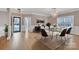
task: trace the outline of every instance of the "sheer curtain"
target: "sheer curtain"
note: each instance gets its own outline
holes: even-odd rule
[[[30,32],[31,30],[31,17],[25,17],[24,20],[24,24],[25,30],[26,32]]]

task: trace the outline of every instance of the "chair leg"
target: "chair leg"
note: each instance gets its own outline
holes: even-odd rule
[[[56,34],[56,38],[57,40],[57,36]]]
[[[69,35],[67,33],[67,39],[69,39]]]
[[[41,41],[42,37],[42,35],[40,39]]]
[[[42,35],[41,38],[42,40]]]
[[[66,41],[66,37],[64,36],[65,41]]]
[[[53,38],[53,34],[52,32],[51,41]]]
[[[51,41],[53,38],[53,34],[51,37]]]

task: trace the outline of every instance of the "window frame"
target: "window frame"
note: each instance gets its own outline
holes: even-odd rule
[[[64,22],[65,24],[65,21],[66,17],[69,17],[67,16],[61,16],[57,18],[57,26],[60,26],[58,24],[59,18],[64,18]],[[69,15],[71,18],[72,16],[72,21],[71,25],[73,28],[74,24],[74,16],[73,15]],[[62,24],[62,26],[63,26],[63,25]],[[67,27],[68,26],[66,26],[66,27]],[[65,25],[64,25],[64,26],[65,26]]]

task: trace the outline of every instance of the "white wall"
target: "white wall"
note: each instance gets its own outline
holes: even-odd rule
[[[6,24],[8,24],[8,17],[6,12],[0,12],[0,36],[3,36],[4,34],[5,23]]]
[[[78,35],[79,35],[79,26],[74,26],[72,29],[71,34]]]

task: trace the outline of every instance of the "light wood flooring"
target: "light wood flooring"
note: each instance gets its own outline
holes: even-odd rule
[[[4,37],[1,37],[0,40],[0,50],[78,50],[79,48],[79,36],[75,35],[70,35],[69,38],[67,38],[66,42],[64,39],[62,40],[58,38],[57,40],[55,37],[51,40],[51,38],[50,37],[46,39],[43,39],[42,37],[42,40],[40,34],[36,33],[14,33],[13,37],[11,38],[13,39],[8,40]]]

